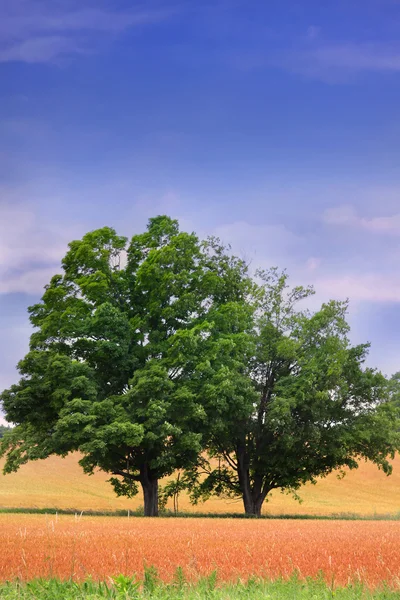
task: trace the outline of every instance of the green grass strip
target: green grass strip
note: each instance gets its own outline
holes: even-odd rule
[[[9,507],[5,508],[0,508],[0,514],[27,514],[68,515],[80,514],[90,516],[125,517],[142,517],[144,513],[142,509],[130,511],[126,510],[106,511],[87,510],[83,511],[75,508],[66,509],[50,508],[18,508]],[[400,520],[400,513],[374,513],[367,515],[345,512],[347,513],[334,513],[327,515],[299,514],[279,514],[277,515],[265,514],[258,518],[268,520],[286,519],[307,520],[360,520],[364,521],[387,520],[391,520],[395,521]],[[256,517],[239,513],[218,513],[182,512],[176,513],[168,510],[160,512],[160,517],[167,518],[207,518],[211,519],[215,518],[238,519],[254,519]]]
[[[177,569],[173,583],[165,584],[159,581],[156,570],[150,566],[145,573],[144,580],[140,581],[121,575],[107,582],[98,582],[88,581],[81,583],[70,581],[63,582],[55,579],[49,580],[39,579],[28,583],[12,582],[0,584],[0,598],[7,600],[79,600],[95,600],[99,599],[120,600],[140,599],[179,600],[321,600],[335,599],[340,600],[391,600],[400,599],[400,591],[391,589],[383,584],[379,590],[369,590],[359,582],[345,587],[329,586],[322,577],[315,580],[309,579],[302,581],[295,575],[288,581],[283,580],[269,581],[254,578],[247,581],[228,584],[219,583],[216,571],[192,585],[185,580],[182,569]]]

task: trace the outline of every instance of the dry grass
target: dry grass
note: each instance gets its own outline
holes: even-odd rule
[[[221,580],[231,580],[253,576],[275,578],[279,576],[288,577],[297,569],[301,577],[317,575],[322,569],[329,584],[343,585],[358,579],[373,587],[384,581],[399,588],[400,542],[400,522],[368,521],[300,521],[296,520],[274,521],[232,521],[225,519],[174,519],[176,520],[110,517],[80,517],[65,516],[54,519],[44,515],[0,515],[0,545],[1,549],[0,580],[20,579],[29,580],[37,576],[81,580],[91,577],[102,580],[120,573],[125,575],[142,574],[144,564],[154,565],[164,581],[170,581],[177,567],[182,566],[188,579],[194,580],[217,569]]]
[[[132,501],[125,498],[117,498],[107,481],[108,475],[99,472],[90,477],[84,474],[77,463],[78,455],[71,455],[65,459],[55,457],[24,465],[18,473],[0,477],[0,507],[72,508],[79,510],[98,510],[135,509],[142,503],[141,493]],[[333,474],[313,485],[306,485],[299,491],[304,503],[299,503],[289,496],[274,491],[269,502],[265,504],[264,512],[272,514],[309,514],[322,515],[343,512],[350,512],[366,515],[377,513],[381,514],[396,513],[400,512],[400,457],[396,457],[393,475],[389,478],[371,464],[362,462],[358,470],[351,472],[341,481]],[[196,507],[191,507],[187,498],[180,499],[180,509],[197,512],[242,512],[242,502],[217,499],[213,499]]]

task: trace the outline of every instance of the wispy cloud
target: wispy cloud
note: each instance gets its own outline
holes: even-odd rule
[[[7,47],[0,51],[0,62],[10,62],[14,61],[30,63],[42,63],[53,62],[59,57],[64,55],[82,53],[84,52],[83,46],[79,45],[75,40],[60,36],[45,36],[32,38]]]
[[[245,221],[237,221],[232,223],[217,226],[212,233],[221,239],[223,242],[231,245],[233,251],[251,265],[252,269],[262,268],[264,269],[273,266],[278,266],[287,265],[290,257],[304,247],[304,239],[296,235],[283,225],[279,224],[263,225],[251,224]]]
[[[392,43],[383,42],[379,43],[344,43],[323,45],[314,49],[308,53],[308,59],[314,62],[316,68],[333,68],[346,69],[356,71],[400,71],[400,42]]]
[[[43,287],[60,268],[60,261],[66,250],[68,242],[75,237],[75,232],[72,227],[67,228],[47,222],[27,205],[14,205],[2,202],[0,206],[0,294],[15,293],[38,294],[42,292]]]
[[[330,83],[337,83],[346,82],[363,73],[371,72],[380,73],[395,73],[400,72],[400,41],[385,41],[375,42],[361,41],[357,42],[349,41],[328,42],[318,35],[308,35],[306,43],[297,43],[296,51],[282,52],[278,57],[272,58],[272,63],[279,67]]]
[[[392,303],[400,303],[400,283],[391,271],[383,273],[372,269],[365,271],[355,264],[349,268],[346,264],[332,265],[331,260],[323,261],[320,257],[312,256],[304,261],[302,257],[307,250],[308,242],[306,238],[296,235],[283,225],[253,225],[243,221],[219,226],[212,232],[226,242],[231,243],[233,251],[250,263],[252,270],[259,267],[266,268],[272,266],[287,267],[293,285],[314,284],[316,295],[307,302],[308,307],[317,310],[321,303],[332,298],[343,300],[349,298],[353,312],[362,304],[386,305]],[[375,232],[384,231],[379,218],[370,220],[359,218],[351,207],[341,207],[340,209],[327,211],[323,218],[329,224],[351,224],[364,227]]]
[[[94,36],[101,34],[115,35],[133,27],[162,21],[172,13],[173,9],[162,9],[155,6],[143,5],[134,9],[119,11],[114,8],[112,2],[91,4],[90,0],[84,0],[80,3],[76,3],[72,0],[61,1],[53,0],[0,0],[0,62],[19,61],[34,63],[52,62],[62,56],[90,51],[95,43]]]
[[[323,216],[323,221],[328,224],[335,225],[350,226],[366,230],[373,233],[393,235],[400,235],[400,213],[388,216],[382,216],[370,218],[366,218],[359,215],[355,209],[350,204],[337,207],[326,210]]]
[[[339,299],[348,298],[352,301],[356,301],[380,303],[400,303],[400,282],[392,274],[388,275],[382,275],[378,273],[361,274],[323,276],[316,280],[315,284],[318,292],[327,297],[334,297]]]

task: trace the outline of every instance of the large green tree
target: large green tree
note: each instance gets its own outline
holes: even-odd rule
[[[398,415],[393,403],[389,402],[388,382],[379,372],[363,366],[369,345],[351,346],[348,337],[349,328],[346,319],[347,303],[331,301],[313,313],[299,309],[298,304],[312,294],[312,290],[300,287],[289,289],[286,274],[273,270],[257,273],[258,281],[245,301],[218,311],[219,320],[217,327],[204,342],[208,347],[204,352],[209,360],[198,364],[192,385],[199,385],[199,394],[204,394],[203,405],[209,417],[207,447],[212,461],[201,459],[198,468],[185,473],[195,500],[213,493],[242,497],[246,514],[260,516],[263,503],[271,490],[279,488],[293,493],[303,484],[343,467],[356,468],[360,459],[365,458],[374,462],[387,473],[391,472],[390,460],[400,445],[396,421]],[[205,376],[208,382],[206,387],[202,382]]]
[[[31,322],[36,329],[31,338],[30,353],[18,364],[22,380],[0,395],[8,420],[17,426],[3,440],[1,452],[6,455],[5,472],[13,471],[26,461],[77,450],[83,454],[80,463],[88,474],[99,468],[111,474],[111,481],[117,493],[131,496],[137,492],[137,482],[143,487],[145,515],[157,515],[158,479],[195,462],[199,454],[206,415],[198,391],[190,385],[190,375],[196,360],[197,347],[207,334],[208,321],[207,314],[233,297],[239,299],[242,293],[244,264],[227,256],[217,239],[201,244],[195,235],[180,232],[177,222],[165,217],[151,218],[146,232],[133,237],[129,244],[112,229],[106,228],[88,233],[80,240],[72,242],[62,263],[63,273],[53,277],[40,302],[29,309]]]

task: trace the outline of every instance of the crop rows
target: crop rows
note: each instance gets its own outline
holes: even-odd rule
[[[192,581],[217,569],[219,578],[226,581],[257,576],[269,578],[288,577],[296,570],[301,577],[316,576],[322,570],[328,582],[341,586],[358,579],[373,588],[383,581],[400,588],[400,522],[374,521],[236,521],[217,519],[159,519],[64,516],[56,518],[43,515],[0,515],[0,577],[1,581],[16,579],[29,580],[38,577],[84,580],[90,576],[101,581],[118,574],[142,576],[144,565],[154,565],[164,581],[171,581],[178,566],[182,567],[187,578]]]

